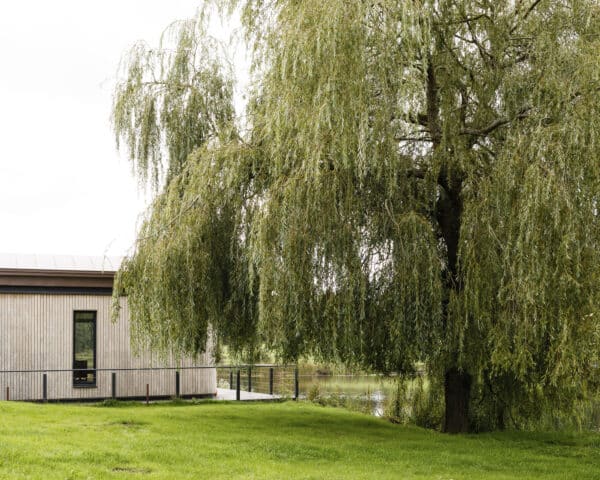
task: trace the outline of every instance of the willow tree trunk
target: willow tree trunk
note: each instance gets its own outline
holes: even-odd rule
[[[462,211],[462,183],[460,176],[448,174],[447,170],[443,169],[439,177],[439,196],[436,208],[437,221],[446,249],[445,287],[447,291],[447,298],[453,293],[460,291],[462,287],[462,283],[458,266],[458,256]],[[452,351],[452,346],[449,352],[449,363],[444,376],[445,413],[443,429],[448,433],[461,433],[469,431],[469,407],[472,379],[469,373],[461,370],[457,364],[458,360],[458,352]],[[447,332],[449,323],[447,299],[444,307],[444,321]]]
[[[472,379],[470,374],[457,368],[451,368],[445,374],[444,388],[445,392],[445,406],[444,431],[448,433],[465,433],[470,430],[469,417],[469,405]]]

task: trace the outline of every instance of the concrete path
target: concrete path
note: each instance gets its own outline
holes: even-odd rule
[[[276,400],[282,397],[278,395],[272,395],[261,393],[242,391],[240,391],[240,401],[257,401],[272,400]],[[236,401],[236,390],[231,389],[218,388],[216,400],[229,400]]]

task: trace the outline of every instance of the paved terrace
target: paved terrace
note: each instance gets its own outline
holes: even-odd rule
[[[271,395],[263,393],[250,392],[244,391],[240,391],[240,401],[262,401],[277,400],[283,398],[279,395]],[[216,400],[236,401],[236,390],[230,389],[218,388]]]

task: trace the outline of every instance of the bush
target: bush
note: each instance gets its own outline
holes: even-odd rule
[[[440,391],[436,385],[426,380],[421,375],[411,381],[404,378],[399,378],[394,393],[388,397],[384,407],[384,416],[394,423],[413,424],[426,428],[440,430],[442,426],[444,409],[443,398]]]
[[[412,414],[411,420],[417,425],[426,428],[439,430],[443,427],[444,411],[444,403],[441,389],[429,382],[427,387],[422,377],[418,377],[418,385],[413,391],[411,406]]]
[[[318,383],[314,383],[310,388],[307,395],[307,399],[312,402],[316,402],[315,403],[319,401],[321,397],[320,388]]]

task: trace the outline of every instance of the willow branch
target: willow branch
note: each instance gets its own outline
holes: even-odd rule
[[[494,131],[498,128],[508,124],[516,120],[526,118],[531,110],[531,107],[525,107],[514,116],[512,117],[501,117],[496,119],[486,126],[482,128],[478,129],[472,128],[466,128],[460,131],[461,135],[465,135],[484,136],[488,135]]]
[[[428,136],[419,137],[405,136],[396,136],[394,139],[397,141],[419,142],[428,142],[426,143],[434,142],[435,144],[435,140],[432,137]]]
[[[517,23],[511,28],[510,33],[511,35],[518,27],[520,22],[524,21],[532,12],[538,5],[543,0],[534,0],[534,1],[530,6],[521,19],[517,21]]]
[[[491,22],[493,22],[493,21],[490,17],[490,16],[485,13],[482,13],[471,17],[467,17],[460,19],[448,22],[444,25],[455,25],[472,22],[485,18]]]
[[[435,148],[441,143],[441,127],[439,121],[439,109],[438,86],[434,68],[430,61],[428,65],[427,72],[426,98],[427,104],[427,110],[428,128],[431,136],[429,140],[426,140],[433,142]]]

